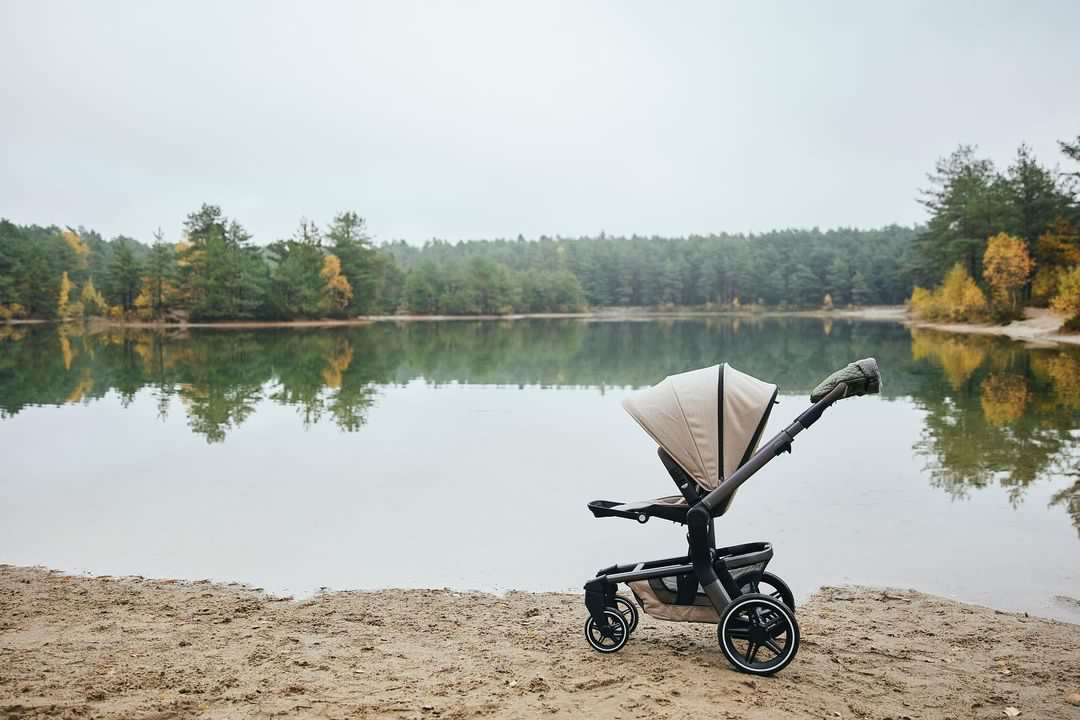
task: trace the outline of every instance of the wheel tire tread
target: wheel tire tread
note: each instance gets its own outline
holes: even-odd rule
[[[721,617],[721,623],[717,626],[718,642],[725,657],[736,670],[752,675],[767,676],[775,674],[791,663],[798,651],[800,639],[800,633],[798,623],[794,613],[786,604],[768,595],[757,593],[750,593],[734,600],[725,611]],[[742,658],[734,658],[724,637],[724,629],[735,610],[752,601],[766,603],[782,614],[788,623],[789,639],[789,645],[793,646],[789,654],[778,664],[774,667],[756,668],[748,667],[742,664]]]

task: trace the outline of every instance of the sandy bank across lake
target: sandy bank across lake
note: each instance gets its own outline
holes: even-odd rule
[[[1038,308],[1025,308],[1025,316],[1023,320],[1017,320],[1004,325],[960,323],[937,323],[912,320],[907,323],[913,327],[953,333],[1006,336],[1012,339],[1035,345],[1073,344],[1080,345],[1080,334],[1061,332],[1065,317],[1050,310]]]
[[[1031,344],[1044,344],[1051,345],[1060,343],[1080,345],[1080,334],[1069,334],[1061,329],[1066,320],[1064,315],[1040,308],[1024,308],[1024,320],[1013,321],[1007,325],[976,325],[969,323],[926,323],[919,321],[908,321],[909,326],[945,332],[959,332],[970,335],[999,335]]]
[[[752,678],[732,671],[717,648],[714,626],[661,623],[645,616],[624,651],[608,657],[590,650],[582,637],[584,610],[580,595],[513,593],[502,596],[441,590],[398,590],[326,593],[303,601],[282,600],[239,586],[130,578],[73,577],[40,569],[0,566],[0,718],[47,717],[135,718],[288,716],[387,718],[555,717],[576,718],[1002,718],[1015,707],[1022,718],[1071,719],[1080,717],[1080,626],[956,603],[910,591],[824,587],[798,612],[804,640],[794,664],[774,678]]]

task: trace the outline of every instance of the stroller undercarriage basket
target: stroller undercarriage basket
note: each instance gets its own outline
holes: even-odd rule
[[[627,584],[641,608],[652,617],[663,620],[717,624],[721,621],[721,617],[701,587],[694,572],[677,575],[656,577],[628,582]],[[717,549],[717,562],[723,564],[732,576],[736,586],[740,586],[742,578],[762,574],[773,555],[771,543],[757,542]],[[633,570],[644,570],[647,563],[639,563]],[[691,562],[688,556],[680,559],[685,563]]]

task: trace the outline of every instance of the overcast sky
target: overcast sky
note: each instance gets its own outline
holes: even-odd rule
[[[379,240],[587,234],[675,234],[917,222],[924,217],[915,193],[937,157],[970,142],[1004,166],[1020,142],[1028,142],[1044,162],[1063,162],[1054,142],[1080,134],[1080,2],[834,2],[830,3],[444,2],[65,2],[0,0],[0,216],[22,223],[81,225],[147,240],[159,224],[175,240],[185,214],[204,202],[219,204],[264,243],[290,234],[302,215],[323,223],[342,208],[359,211]]]

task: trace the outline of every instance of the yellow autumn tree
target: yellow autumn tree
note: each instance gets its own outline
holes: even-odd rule
[[[1031,295],[1032,304],[1042,307],[1048,306],[1059,291],[1061,278],[1073,267],[1080,265],[1080,233],[1067,220],[1059,218],[1036,240],[1034,251],[1037,269],[1032,280]]]
[[[153,318],[153,300],[151,284],[148,279],[144,279],[141,289],[135,298],[134,305],[136,316],[141,320],[149,320]]]
[[[1053,309],[1066,315],[1068,319],[1066,323],[1066,328],[1074,330],[1080,330],[1080,264],[1061,275],[1058,285],[1058,290],[1050,305]]]
[[[72,310],[70,300],[71,293],[74,288],[74,285],[69,278],[68,274],[65,270],[61,275],[57,306],[57,317],[62,320],[68,318]]]
[[[80,294],[80,300],[84,314],[103,316],[108,312],[108,304],[104,298],[94,285],[92,279],[87,279]]]
[[[932,290],[919,287],[915,287],[908,303],[912,311],[919,318],[929,320],[942,320],[954,322],[966,321],[967,322],[986,320],[989,306],[985,296],[968,273],[963,264],[957,263],[947,273],[941,286]]]
[[[75,254],[80,267],[86,267],[89,250],[88,246],[84,244],[76,232],[70,228],[66,228],[60,232],[64,240],[67,245]]]
[[[983,277],[992,290],[995,304],[1010,316],[1016,316],[1019,308],[1019,291],[1031,275],[1034,265],[1025,243],[1021,238],[1004,233],[1000,233],[989,238],[983,261]]]
[[[323,266],[320,273],[324,283],[323,294],[323,307],[329,311],[340,311],[347,307],[352,298],[352,289],[346,277],[342,274],[340,261],[337,256],[330,254],[324,257]]]
[[[27,315],[25,307],[18,303],[13,303],[9,305],[0,304],[0,320],[5,321],[9,321],[13,319],[18,319],[26,317]]]

